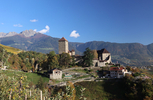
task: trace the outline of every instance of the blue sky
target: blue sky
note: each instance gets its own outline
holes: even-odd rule
[[[8,33],[13,31],[19,33],[25,30],[33,29],[43,33],[50,36],[60,38],[64,36],[68,41],[73,42],[77,42],[100,41],[110,42],[125,43],[141,43],[145,45],[153,43],[153,0],[1,0],[0,7],[0,32]]]

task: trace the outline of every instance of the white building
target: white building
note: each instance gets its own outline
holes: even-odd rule
[[[53,69],[51,74],[50,75],[50,79],[62,79],[62,71],[57,69]]]
[[[110,76],[113,78],[123,78],[127,72],[128,75],[129,74],[131,74],[131,72],[128,72],[126,68],[122,67],[111,67],[110,70]]]

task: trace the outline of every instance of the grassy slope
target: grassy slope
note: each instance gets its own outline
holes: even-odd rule
[[[20,53],[22,50],[15,48],[7,46],[0,44],[0,46],[1,46],[6,50],[8,51],[6,52],[10,52],[16,54]]]
[[[0,71],[0,73],[5,74],[8,76],[13,77],[14,76],[15,77],[17,75],[22,75],[27,76],[27,79],[35,84],[37,84],[40,77],[42,77],[43,81],[45,82],[49,82],[49,78],[45,77],[42,76],[36,73],[30,73],[19,71],[13,71],[8,70],[4,71]]]
[[[93,99],[100,100],[126,100],[125,97],[125,92],[123,84],[123,82],[117,82],[113,81],[111,82],[84,82],[76,83],[76,84],[84,87],[85,88],[86,88],[84,95],[87,99],[88,100],[95,100]]]

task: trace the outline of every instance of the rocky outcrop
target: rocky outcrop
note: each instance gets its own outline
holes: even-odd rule
[[[3,33],[5,32],[0,32],[0,38],[5,37],[13,36],[17,34],[19,34],[15,32]]]
[[[20,34],[24,35],[25,37],[29,37],[33,36],[39,32],[33,31],[31,28],[30,30],[26,30],[21,32]]]

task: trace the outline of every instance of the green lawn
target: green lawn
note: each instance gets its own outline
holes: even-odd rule
[[[18,76],[23,75],[23,76],[27,76],[27,79],[35,84],[37,84],[37,83],[41,76],[44,82],[49,82],[49,78],[47,77],[45,77],[39,74],[35,73],[31,73],[19,71],[13,71],[7,70],[5,71],[0,71],[0,73],[5,74],[8,76],[13,77],[14,75],[14,77],[18,75]]]
[[[125,97],[125,89],[123,83],[124,82],[112,82],[114,81],[110,82],[105,81],[101,82],[96,82],[90,81],[92,82],[80,82],[75,84],[83,87],[86,88],[85,93],[84,91],[84,95],[87,99],[88,100],[126,100]],[[76,91],[79,92],[79,91],[80,90]],[[78,95],[77,97],[79,97]]]
[[[89,72],[83,69],[71,69],[73,70],[69,70],[71,71],[83,73],[85,73]]]

